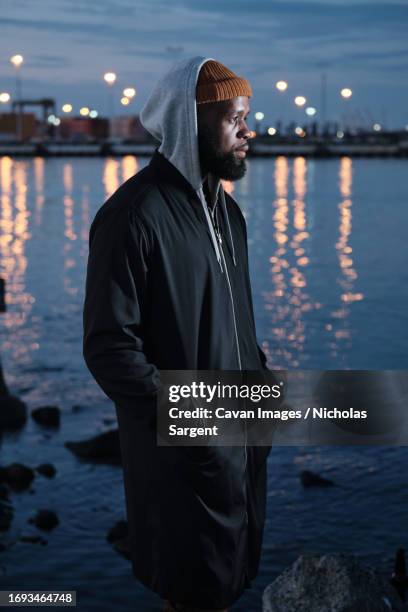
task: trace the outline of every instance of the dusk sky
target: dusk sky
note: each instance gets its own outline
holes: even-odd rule
[[[387,127],[404,127],[408,121],[408,0],[349,0],[203,0],[101,0],[97,3],[73,0],[2,0],[0,12],[0,91],[15,92],[15,77],[8,58],[18,52],[26,58],[21,71],[24,98],[55,97],[59,111],[63,103],[70,102],[77,111],[81,105],[95,108],[102,114],[107,112],[108,102],[107,87],[102,78],[104,72],[111,70],[118,74],[115,114],[138,113],[155,81],[175,60],[201,54],[219,60],[251,82],[254,92],[252,111],[264,111],[266,125],[273,125],[278,116],[299,120],[306,115],[292,103],[295,95],[304,95],[319,112],[321,73],[327,73],[327,119],[339,119],[344,112],[367,123],[379,122]],[[125,86],[135,86],[138,94],[132,105],[126,109],[119,104],[120,93]],[[273,84],[280,79],[289,81],[287,93],[279,95]],[[348,101],[343,100],[338,93],[342,87],[352,87],[353,97]]]

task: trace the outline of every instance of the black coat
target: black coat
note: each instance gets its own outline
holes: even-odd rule
[[[148,166],[124,183],[99,210],[91,226],[84,312],[84,358],[96,381],[115,404],[118,418],[134,576],[149,588],[172,601],[209,608],[222,608],[232,604],[257,574],[264,521],[266,492],[266,463],[269,447],[233,446],[208,449],[207,454],[190,452],[189,447],[156,446],[155,415],[155,395],[160,379],[159,370],[238,370],[239,366],[231,299],[226,274],[220,270],[201,203],[192,187],[173,165],[157,151]],[[224,218],[219,215],[224,254],[232,290],[242,370],[258,370],[265,366],[265,357],[257,345],[248,267],[246,227],[244,218],[236,202],[226,193],[226,202],[237,262],[234,267]]]

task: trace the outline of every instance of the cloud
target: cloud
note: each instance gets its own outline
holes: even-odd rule
[[[395,107],[402,121],[408,103],[408,87],[397,72],[406,70],[408,10],[406,0],[386,2],[375,0],[173,0],[102,0],[96,3],[73,0],[40,0],[34,4],[28,0],[3,0],[3,17],[0,21],[3,55],[22,52],[27,58],[24,68],[24,80],[28,87],[36,88],[36,81],[47,89],[46,74],[49,80],[48,90],[65,97],[69,91],[78,98],[92,98],[94,104],[107,95],[101,76],[106,69],[118,72],[118,85],[133,84],[139,89],[138,104],[143,102],[157,77],[176,59],[200,54],[214,57],[251,79],[259,100],[268,100],[276,79],[285,78],[310,95],[318,89],[321,71],[328,70],[333,87],[348,80],[365,94],[367,104],[377,105],[379,81],[392,91],[400,91]],[[11,83],[13,76],[9,65],[5,62],[0,65],[0,76]]]

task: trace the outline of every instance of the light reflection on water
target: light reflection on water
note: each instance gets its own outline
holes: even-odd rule
[[[11,332],[16,328],[20,328],[26,325],[28,317],[35,299],[27,289],[26,273],[28,262],[26,254],[26,242],[30,239],[29,226],[29,220],[30,212],[27,207],[28,180],[27,175],[28,163],[23,161],[16,163],[9,157],[2,157],[0,161],[0,180],[1,188],[0,201],[1,205],[0,226],[1,231],[0,238],[1,260],[0,274],[7,282],[6,302],[8,310],[2,317],[2,325]],[[38,345],[33,338],[29,347],[12,342],[14,338],[10,337],[5,344],[4,349],[11,351],[14,359],[19,360],[25,360],[27,351],[36,349]]]
[[[129,156],[119,159],[22,159],[0,158],[0,275],[7,281],[7,312],[0,316],[0,353],[10,388],[27,402],[30,408],[43,404],[59,404],[63,412],[61,432],[47,437],[31,421],[16,440],[2,439],[2,463],[19,460],[32,465],[46,460],[55,463],[59,474],[54,482],[37,481],[35,495],[15,498],[19,505],[13,533],[27,532],[26,519],[32,508],[53,505],[61,518],[61,525],[44,548],[13,545],[5,562],[12,585],[55,588],[55,577],[70,577],[66,588],[80,588],[84,601],[91,602],[101,610],[127,610],[133,600],[141,610],[159,610],[156,600],[132,582],[127,563],[117,556],[105,541],[106,530],[125,513],[120,472],[109,466],[95,467],[77,462],[63,446],[63,440],[87,437],[106,428],[102,417],[113,416],[112,406],[93,381],[82,360],[82,306],[90,223],[101,204],[121,183],[148,163],[147,159]],[[408,218],[404,160],[318,160],[277,158],[251,160],[244,180],[225,185],[239,203],[247,220],[252,287],[259,340],[273,366],[287,368],[408,368],[407,307],[407,244],[405,234]],[[233,610],[259,610],[259,592],[269,579],[304,550],[326,551],[342,548],[383,566],[401,542],[399,528],[406,523],[406,496],[402,481],[401,461],[405,461],[404,449],[293,449],[276,449],[270,457],[269,508],[261,573],[256,586]],[[321,471],[343,483],[343,489],[307,494],[299,487],[296,466]],[[72,413],[73,403],[84,407],[82,412]],[[75,492],[67,500],[66,490]],[[100,558],[107,561],[101,569]]]
[[[392,240],[393,236],[372,224],[367,212],[365,226],[360,221],[356,235],[353,218],[354,202],[353,183],[368,172],[373,161],[353,160],[345,156],[339,160],[310,160],[303,157],[251,160],[248,174],[238,183],[224,182],[224,188],[236,197],[247,219],[251,271],[259,339],[273,367],[287,368],[312,367],[366,368],[374,366],[368,364],[361,343],[355,344],[361,331],[367,297],[378,301],[380,287],[374,268],[369,275],[365,261],[363,280],[359,276],[359,266],[372,243]],[[51,284],[62,284],[66,308],[80,309],[81,303],[90,223],[100,205],[127,179],[148,162],[129,155],[119,159],[46,159],[18,160],[3,156],[0,161],[0,222],[1,274],[6,279],[8,311],[2,318],[3,326],[13,331],[25,326],[26,341],[23,346],[6,340],[5,349],[29,361],[39,346],[39,339],[28,323],[35,301],[41,299],[41,308],[50,297]],[[375,343],[375,330],[393,337],[393,320],[384,316],[388,308],[404,308],[398,294],[403,292],[402,267],[398,263],[393,269],[392,285],[396,297],[384,295],[376,306],[377,325],[370,325],[370,346]],[[401,367],[401,352],[388,347],[387,359],[381,360],[381,347],[377,347],[377,367]],[[368,179],[365,184],[365,200],[358,199],[360,217],[373,196]],[[403,227],[407,214],[401,202],[394,204],[397,227]],[[402,261],[404,253],[399,252],[394,257]],[[391,161],[390,172],[399,165]],[[386,183],[392,190],[393,178]],[[324,184],[330,174],[330,184]],[[27,257],[28,244],[31,258]]]

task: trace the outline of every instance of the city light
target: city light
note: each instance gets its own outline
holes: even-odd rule
[[[340,93],[342,97],[346,99],[351,98],[353,92],[352,91],[350,88],[343,88]]]
[[[109,95],[108,98],[108,115],[110,120],[112,120],[114,116],[114,108],[115,104],[114,97],[114,84],[117,78],[115,72],[108,72],[104,74],[104,79],[108,86]],[[113,125],[109,124],[109,135],[112,136],[112,126]]]
[[[303,137],[307,134],[306,133],[303,129],[302,127],[298,126],[295,128],[295,132],[298,136]]]
[[[15,68],[19,68],[22,64],[24,60],[23,56],[19,54],[15,54],[17,55],[13,55],[10,59],[11,64],[12,63]]]
[[[317,111],[316,108],[312,107],[307,107],[305,110],[306,114],[309,116],[313,116],[315,115]]]
[[[373,126],[373,130],[378,132],[381,131],[382,127],[381,124],[377,123],[376,122]]]
[[[294,100],[295,104],[300,107],[305,105],[306,101],[307,101],[305,97],[303,96],[296,96]]]
[[[97,117],[98,117],[98,111],[94,109],[91,109],[89,113],[89,117],[93,119]]]
[[[344,132],[340,130],[338,130],[336,134],[336,135],[338,139],[342,139],[344,136]]]
[[[130,101],[128,97],[125,96],[121,98],[121,104],[125,106],[129,105]]]
[[[10,94],[6,92],[1,92],[0,95],[0,102],[2,103],[6,103],[10,101]]]
[[[105,81],[108,85],[113,85],[115,82],[117,77],[115,73],[111,72],[106,72],[103,77]]]
[[[257,121],[261,121],[264,117],[264,113],[260,112],[256,112],[254,116]]]
[[[50,114],[47,118],[48,123],[52,124],[50,125],[58,126],[60,123],[60,119],[53,114]]]
[[[21,69],[24,59],[21,54],[16,54],[10,57],[10,61],[13,66],[15,70],[16,85],[15,88],[15,100],[20,103],[22,99],[22,90]],[[17,115],[16,126],[16,137],[18,141],[22,141],[22,106],[20,105]]]
[[[123,89],[123,96],[131,99],[132,98],[136,95],[136,91],[135,88],[130,87]]]
[[[71,112],[73,108],[71,104],[67,103],[62,106],[62,111],[65,113],[69,113]]]
[[[80,115],[83,116],[88,116],[90,113],[90,109],[87,107],[81,107],[79,111]]]
[[[272,127],[269,127],[267,131],[267,133],[271,136],[275,135],[277,131],[276,128]]]
[[[278,90],[282,92],[286,91],[287,87],[288,87],[288,83],[285,81],[281,80],[277,82],[276,83],[275,85]]]

